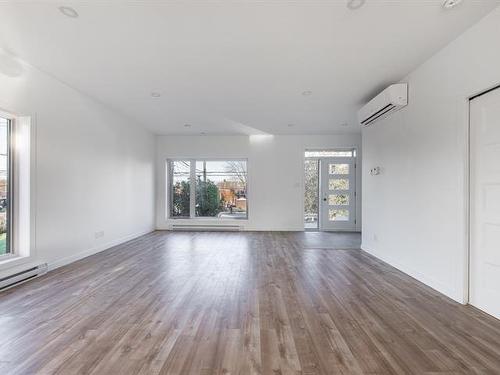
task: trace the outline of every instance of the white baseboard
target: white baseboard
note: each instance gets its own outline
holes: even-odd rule
[[[457,302],[463,304],[467,303],[465,302],[463,294],[453,290],[439,281],[414,269],[394,260],[389,257],[378,252],[368,248],[363,244],[361,244],[361,249],[388,264],[394,267],[400,271],[419,281],[438,292],[443,294]]]
[[[108,242],[67,257],[58,260],[53,262],[48,262],[48,271],[51,271],[55,269],[69,264],[79,260],[103,251],[146,234],[150,233],[155,230],[153,228],[122,237]]]

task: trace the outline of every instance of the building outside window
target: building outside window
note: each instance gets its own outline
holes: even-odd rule
[[[10,238],[11,240],[11,187],[10,189],[11,181],[11,170],[10,166],[11,162],[10,157],[10,136],[11,120],[0,117],[0,257],[11,254]]]
[[[201,160],[191,159],[189,160],[172,160],[168,161],[169,214],[171,218],[208,218],[231,219],[246,219],[248,215],[247,188],[247,160]]]

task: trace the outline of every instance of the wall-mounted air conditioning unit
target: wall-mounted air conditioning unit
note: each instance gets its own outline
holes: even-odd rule
[[[399,110],[408,104],[408,83],[401,83],[399,84],[394,84],[388,87],[369,102],[358,111],[358,117],[359,121],[362,126],[368,126],[381,119],[386,117],[390,114]]]

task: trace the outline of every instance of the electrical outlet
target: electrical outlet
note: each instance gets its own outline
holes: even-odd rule
[[[103,237],[104,235],[104,231],[97,231],[99,232],[95,232],[95,239],[98,239]]]

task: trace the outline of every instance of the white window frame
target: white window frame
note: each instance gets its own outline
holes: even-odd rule
[[[11,200],[10,225],[10,253],[0,258],[0,277],[5,272],[14,272],[17,266],[36,261],[35,240],[35,186],[34,179],[36,162],[34,148],[35,130],[32,116],[19,116],[0,109],[0,116],[10,121],[10,189]]]
[[[14,119],[9,116],[7,116],[0,114],[1,118],[7,121],[7,137],[6,154],[8,166],[7,167],[7,194],[6,225],[6,249],[8,249],[8,253],[0,255],[0,262],[7,260],[16,256],[13,238],[13,227],[14,195],[15,195],[13,190],[14,184],[13,178],[14,178],[13,144],[14,136],[13,132],[15,125]]]
[[[167,199],[166,206],[166,218],[173,220],[208,220],[223,221],[227,220],[232,221],[243,221],[248,220],[249,216],[249,181],[248,177],[249,171],[248,158],[170,158],[166,160],[166,169],[167,173],[166,184],[167,182],[166,195]],[[247,177],[246,196],[246,216],[243,218],[223,218],[204,216],[196,216],[196,163],[201,161],[209,162],[214,161],[222,162],[223,161],[244,161],[246,164]],[[173,179],[171,163],[178,161],[190,161],[190,216],[172,216],[172,183]]]

